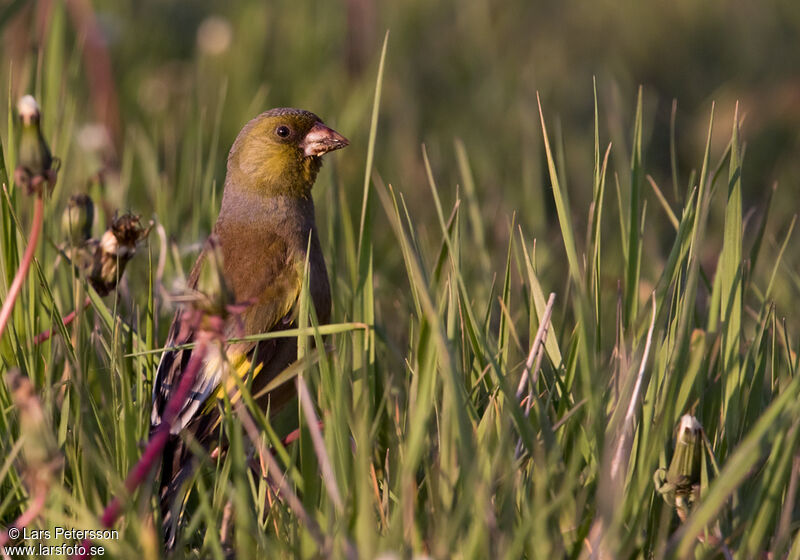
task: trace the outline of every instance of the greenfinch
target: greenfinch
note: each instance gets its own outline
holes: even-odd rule
[[[202,251],[188,279],[188,290],[201,290],[204,278],[215,278],[209,267],[221,266],[222,280],[243,310],[226,318],[223,329],[226,339],[296,327],[296,311],[307,264],[309,293],[320,323],[329,322],[331,301],[328,276],[315,223],[315,212],[311,192],[325,153],[347,146],[349,140],[325,125],[314,113],[292,108],[276,108],[261,114],[243,126],[230,151],[220,211],[213,232],[214,242]],[[192,455],[180,432],[185,431],[208,449],[218,434],[220,402],[227,390],[230,397],[236,385],[230,376],[252,377],[252,393],[257,396],[265,386],[297,358],[297,340],[289,338],[227,344],[223,351],[209,350],[188,397],[175,418],[162,459],[160,497],[166,548],[174,546],[183,499],[178,499],[186,478],[192,471]],[[197,326],[189,321],[190,314],[184,307],[176,312],[154,380],[152,398],[151,433],[159,427],[171,396],[191,358],[192,349],[168,349],[195,341]],[[295,385],[286,383],[262,396],[257,402],[263,409],[275,414],[295,395]]]

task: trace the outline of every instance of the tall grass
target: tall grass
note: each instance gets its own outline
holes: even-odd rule
[[[553,134],[557,98],[539,103],[542,150],[525,154],[545,172],[537,188],[552,196],[558,233],[532,231],[513,216],[488,217],[470,155],[483,147],[459,140],[452,155],[422,147],[418,157],[425,176],[406,182],[384,174],[374,148],[392,134],[380,122],[381,90],[386,87],[387,41],[375,65],[376,83],[350,99],[370,119],[359,122],[366,142],[347,149],[320,175],[316,194],[334,300],[334,325],[319,326],[306,296],[302,299],[300,361],[283,376],[306,396],[283,418],[268,418],[243,385],[243,405],[226,402],[223,426],[230,452],[213,458],[198,449],[201,466],[192,483],[178,549],[186,557],[224,558],[231,547],[239,558],[312,557],[573,558],[800,557],[796,501],[800,436],[795,317],[773,303],[774,286],[796,283],[797,274],[782,262],[794,225],[770,224],[768,210],[746,221],[742,189],[748,180],[738,113],[722,131],[712,110],[697,170],[677,178],[674,197],[648,173],[643,126],[647,107],[641,89],[631,112],[630,155],[611,145],[602,133],[603,108],[595,96],[590,208],[571,206],[564,162],[570,143]],[[148,436],[151,379],[173,307],[168,299],[215,217],[222,169],[216,169],[227,88],[221,86],[216,107],[190,102],[195,119],[176,132],[171,121],[129,126],[120,144],[119,164],[91,187],[105,217],[131,201],[165,233],[149,235],[116,294],[102,299],[58,257],[60,210],[71,191],[82,189],[95,163],[73,144],[84,101],[68,87],[79,74],[78,44],[68,53],[48,48],[31,88],[44,100],[45,132],[64,164],[58,187],[46,206],[44,239],[1,346],[3,379],[13,367],[32,383],[43,414],[37,433],[29,429],[8,385],[0,383],[0,521],[8,525],[31,505],[30,473],[38,448],[63,459],[53,469],[44,508],[30,527],[99,528],[102,509],[113,497],[123,497],[118,539],[101,541],[112,558],[161,557],[152,482],[128,497],[123,485]],[[704,432],[696,499],[684,521],[656,489],[653,475],[671,464],[679,419],[685,414],[696,416]],[[26,243],[31,204],[10,181],[15,163],[15,120],[10,108],[0,164],[2,228],[0,254],[4,295]],[[347,187],[339,160],[363,160],[362,191]],[[434,222],[418,220],[408,206],[410,195],[429,204]],[[64,10],[56,3],[49,39],[63,42]],[[487,240],[487,230],[505,227],[507,245],[499,252]],[[262,477],[247,458],[259,449],[272,479]],[[43,344],[32,344],[36,334],[55,325],[56,334]],[[299,422],[300,438],[285,446],[280,439]],[[774,248],[765,231],[787,230]],[[59,328],[63,315],[79,308],[75,322]],[[718,232],[709,217],[717,210],[725,216]],[[713,149],[719,135],[730,139],[723,151]],[[546,272],[536,252],[545,249],[549,254]],[[627,161],[628,177],[610,173]],[[86,292],[91,306],[79,311]],[[461,186],[440,179],[452,174]]]

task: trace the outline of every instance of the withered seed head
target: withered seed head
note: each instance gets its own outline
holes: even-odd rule
[[[130,247],[135,245],[149,234],[150,228],[142,226],[140,216],[130,213],[126,213],[121,215],[115,214],[112,220],[109,230],[112,232],[119,244]]]
[[[147,227],[142,226],[140,217],[131,213],[120,215],[115,214],[109,229],[105,231],[101,239],[90,244],[93,248],[92,262],[88,276],[88,281],[100,295],[106,295],[116,287],[118,279],[122,277],[126,266],[135,253],[138,242],[146,238],[152,228],[152,224]]]

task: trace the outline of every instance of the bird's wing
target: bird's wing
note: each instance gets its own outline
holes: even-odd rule
[[[297,266],[284,240],[277,234],[260,239],[259,251],[248,256],[241,251],[225,252],[224,275],[233,289],[237,301],[248,305],[243,312],[226,320],[225,336],[229,338],[244,335],[263,333],[289,324],[301,289],[302,268]],[[227,345],[223,355],[217,347],[210,347],[188,397],[182,405],[171,431],[175,435],[190,423],[214,396],[222,397],[223,387],[231,389],[237,385],[232,378],[223,385],[226,370],[242,378],[252,371],[255,375],[261,370],[261,364],[252,364],[253,352],[257,343],[253,341]],[[192,348],[164,350],[154,379],[151,416],[151,429],[159,425],[168,402],[191,358]],[[168,335],[166,347],[173,348],[195,341],[195,331],[184,319],[185,313],[180,308],[176,313]],[[208,266],[205,249],[193,267],[188,283],[189,288],[196,288],[204,266]],[[258,359],[268,361],[270,356],[261,349]]]

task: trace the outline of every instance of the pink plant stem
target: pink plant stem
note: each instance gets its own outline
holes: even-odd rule
[[[299,439],[301,431],[299,428],[291,432],[281,440],[282,445],[286,446],[290,444]],[[317,426],[321,429],[325,428],[324,427],[324,423],[321,419],[317,422]]]
[[[168,440],[172,425],[190,392],[207,351],[208,337],[201,333],[186,369],[183,374],[177,389],[168,402],[161,423],[150,438],[147,446],[141,458],[129,473],[125,481],[126,494],[130,494],[146,479],[154,464],[158,461]],[[121,512],[122,502],[121,498],[117,495],[106,507],[101,518],[102,525],[106,528],[111,528]],[[76,557],[82,560],[92,557],[88,554],[92,542],[88,539],[84,539],[81,545],[88,553]]]
[[[24,512],[14,521],[8,526],[21,530],[33,521],[39,514],[43,508],[46,501],[47,491],[38,493],[28,509]],[[2,530],[0,533],[0,547],[4,546],[9,540],[9,535],[7,530]]]
[[[37,345],[46,341],[49,340],[52,335],[54,329],[48,329],[36,335],[33,340],[33,344]],[[62,322],[64,326],[68,325],[75,319],[77,310],[74,310],[63,317]],[[83,303],[83,308],[86,309],[91,303],[91,299],[87,296]]]
[[[13,310],[15,302],[20,292],[34,255],[43,223],[44,202],[42,196],[37,196],[35,203],[33,221],[31,232],[27,246],[21,262],[0,312],[0,338],[1,338]]]

